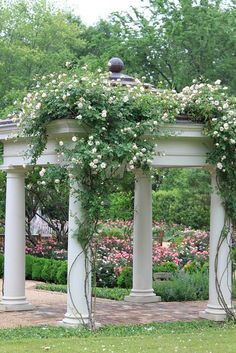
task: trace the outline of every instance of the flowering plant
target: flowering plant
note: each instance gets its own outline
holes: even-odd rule
[[[45,148],[47,139],[47,125],[50,121],[58,119],[73,119],[78,122],[78,126],[83,127],[85,132],[84,137],[73,136],[72,141],[68,144],[61,140],[58,145],[58,154],[64,157],[64,165],[69,171],[70,178],[77,180],[82,187],[77,193],[86,212],[84,223],[78,222],[78,236],[86,245],[96,232],[96,227],[99,217],[99,210],[101,205],[107,206],[107,196],[117,183],[116,179],[119,172],[141,168],[145,171],[150,170],[155,139],[161,134],[160,127],[167,123],[175,122],[175,118],[180,114],[187,114],[192,121],[204,123],[206,135],[211,137],[213,141],[213,148],[208,157],[209,163],[216,165],[219,178],[220,188],[228,214],[231,218],[236,219],[236,209],[235,158],[235,136],[236,120],[235,99],[228,96],[226,87],[221,87],[219,79],[213,84],[194,82],[192,86],[183,88],[182,92],[147,89],[139,82],[124,87],[120,81],[115,84],[100,72],[95,75],[89,73],[85,67],[82,73],[75,70],[70,70],[70,74],[53,74],[42,77],[42,80],[37,82],[35,89],[24,98],[19,114],[14,114],[21,131],[21,135],[31,138],[30,152],[33,162],[37,160]],[[40,175],[44,176],[44,170]]]

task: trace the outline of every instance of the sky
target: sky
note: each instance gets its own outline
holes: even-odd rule
[[[118,11],[129,11],[131,5],[132,6],[140,8],[143,4],[147,4],[149,0],[52,0],[53,3],[61,8],[70,9],[74,13],[79,16],[86,25],[92,25],[96,23],[101,18],[106,18],[111,12]]]

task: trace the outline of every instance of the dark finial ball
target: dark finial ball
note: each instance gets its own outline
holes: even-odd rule
[[[124,67],[124,63],[123,62],[120,58],[114,57],[109,60],[108,65],[109,71],[113,73],[117,73],[121,72]]]

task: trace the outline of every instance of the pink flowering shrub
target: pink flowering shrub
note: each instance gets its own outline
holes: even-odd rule
[[[182,242],[177,246],[175,248],[178,253],[178,256],[181,261],[181,265],[183,266],[186,264],[192,263],[194,261],[201,264],[202,265],[208,261],[208,257],[209,253],[208,251],[209,239],[209,235],[207,232],[198,230],[195,231],[187,229],[184,233],[185,236]]]
[[[133,253],[132,222],[114,221],[101,226],[100,232],[94,244],[93,249],[96,254],[95,269],[96,267],[96,281],[98,286],[107,287],[113,287],[117,285],[117,280],[123,269],[128,267],[132,267],[133,263]],[[194,264],[195,268],[198,269],[208,262],[208,244],[209,236],[207,232],[198,230],[192,230],[188,228],[183,230],[177,229],[176,234],[169,243],[164,246],[161,245],[159,239],[154,237],[153,246],[153,266],[162,265],[166,263],[173,263],[177,265],[179,269]],[[63,249],[61,244],[57,243],[55,239],[50,238],[46,240],[39,241],[35,247],[29,246],[26,247],[26,253],[42,257],[61,259],[66,259],[67,255],[67,251]],[[163,230],[163,224],[154,224],[154,228]],[[182,239],[176,243],[174,239]]]
[[[27,243],[25,250],[26,254],[33,255],[39,257],[50,258],[57,259],[61,259],[65,260],[67,257],[67,250],[64,249],[62,244],[57,242],[57,240],[53,238],[41,238],[41,239],[37,241],[36,245],[34,246],[31,244]]]

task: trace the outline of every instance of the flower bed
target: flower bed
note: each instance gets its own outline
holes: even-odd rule
[[[132,234],[133,226],[132,222],[112,221],[100,225],[100,229],[93,248],[96,249],[96,277],[97,285],[103,287],[116,287],[118,279],[123,270],[132,266],[133,260],[133,243]],[[184,269],[193,272],[202,268],[208,261],[208,233],[204,231],[194,230],[187,228],[182,230],[178,227],[174,227],[175,232],[171,240],[167,244],[161,245],[158,238],[154,237],[153,244],[153,269],[158,268],[158,266],[173,263],[178,270]],[[35,247],[31,246],[26,247],[27,254],[56,259],[66,259],[67,253],[62,247],[62,245],[57,243],[53,238],[46,241],[42,240]],[[159,229],[163,229],[163,223],[159,223],[155,222],[153,226],[157,234]]]

